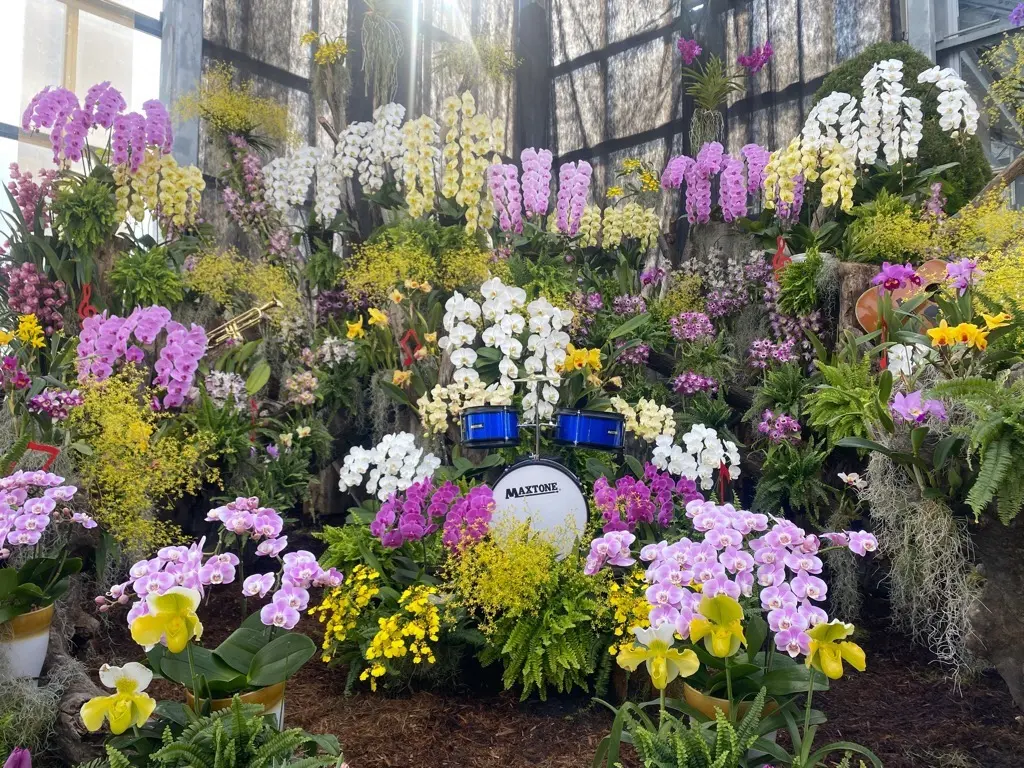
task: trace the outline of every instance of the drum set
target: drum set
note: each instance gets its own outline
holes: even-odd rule
[[[512,448],[521,445],[520,432],[525,429],[534,429],[533,454],[521,459],[505,470],[493,488],[496,520],[506,519],[518,523],[528,522],[533,530],[550,538],[562,556],[567,555],[586,528],[588,514],[587,504],[579,479],[559,462],[540,457],[541,428],[553,428],[553,441],[559,445],[602,451],[621,451],[624,445],[625,421],[621,414],[579,409],[562,409],[555,412],[553,421],[545,422],[537,415],[532,423],[520,424],[518,411],[512,406],[483,406],[464,409],[462,416],[462,445],[467,448],[482,449]],[[523,380],[534,384],[538,377]]]

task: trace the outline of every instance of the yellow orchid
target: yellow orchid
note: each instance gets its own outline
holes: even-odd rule
[[[373,326],[386,327],[389,325],[389,319],[387,314],[376,308],[371,308],[368,310],[369,318],[369,325]]]
[[[417,281],[412,279],[406,279],[404,282],[404,287],[409,290],[418,290],[421,284]]]
[[[434,344],[437,342],[438,336],[437,332],[424,333],[424,339],[426,343],[430,344]]]
[[[363,324],[363,318],[360,316],[357,321],[353,322],[346,321],[347,328],[347,332],[346,336],[348,340],[353,340],[363,338],[366,334]]]
[[[673,648],[674,638],[674,627],[668,623],[663,623],[659,627],[646,629],[636,626],[632,630],[638,642],[621,646],[616,657],[619,666],[634,672],[641,663],[645,663],[653,684],[659,690],[663,690],[679,676],[688,677],[694,674],[700,667],[698,658],[692,650],[679,651]]]
[[[0,345],[7,345],[15,338],[15,334],[12,332],[4,330],[0,330]]]
[[[983,313],[982,316],[988,330],[994,330],[1009,325],[1009,322],[1013,319],[1012,316],[1005,312],[1001,312],[995,315],[988,315]]]
[[[978,327],[971,323],[962,323],[954,328],[952,332],[956,341],[960,343],[964,343],[968,345],[973,345],[979,331]]]
[[[151,682],[153,675],[149,669],[137,662],[130,662],[121,667],[117,667],[104,664],[99,671],[100,681],[107,687],[117,691],[114,695],[94,697],[83,705],[79,714],[88,731],[98,731],[102,726],[104,719],[108,720],[111,733],[118,736],[133,726],[140,727],[149,719],[156,707],[156,700],[143,692]]]
[[[934,347],[950,346],[956,343],[956,337],[953,328],[949,327],[947,322],[944,318],[940,323],[938,327],[930,329],[926,331]]]
[[[834,619],[832,622],[819,624],[807,630],[807,634],[810,638],[809,649],[806,659],[806,665],[822,672],[830,679],[838,679],[843,676],[843,660],[859,671],[864,671],[866,667],[865,653],[857,644],[844,640],[854,632],[854,626]]]
[[[718,658],[732,657],[746,641],[742,625],[743,609],[736,600],[723,593],[712,597],[702,597],[698,607],[698,615],[691,620],[689,629],[691,641],[698,642],[703,638],[707,651]]]
[[[148,649],[163,642],[170,653],[181,653],[191,639],[201,639],[203,627],[196,614],[196,610],[200,604],[201,597],[198,591],[182,587],[173,587],[162,595],[152,594],[147,597],[148,613],[138,617],[131,623],[131,634],[134,641]]]
[[[405,297],[399,290],[395,289],[390,295],[391,301],[397,304],[401,303]]]
[[[43,331],[35,314],[20,315],[18,328],[16,333],[18,338],[25,344],[34,348],[41,348],[45,346]]]
[[[411,371],[394,370],[392,383],[397,386],[404,386],[411,380]]]
[[[431,284],[427,281],[423,281],[419,286],[419,290],[424,293],[428,293],[431,292],[432,288]]]

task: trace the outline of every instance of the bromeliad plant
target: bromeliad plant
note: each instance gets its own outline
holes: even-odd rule
[[[826,765],[831,755],[858,752],[878,767],[882,763],[867,749],[844,741],[815,748],[815,731],[825,716],[812,709],[813,694],[843,675],[843,661],[862,671],[866,665],[863,650],[847,640],[854,627],[832,619],[817,605],[827,594],[820,555],[837,547],[862,555],[876,548],[874,537],[859,531],[811,536],[793,523],[712,503],[694,501],[686,505],[694,533],[671,544],[665,541],[642,548],[639,557],[649,563],[645,574],[650,628],[634,627],[635,643],[618,648],[617,663],[632,672],[644,665],[660,698],[640,705],[629,703],[617,710],[612,734],[600,746],[594,765],[616,765],[622,740],[633,744],[644,759],[661,766],[701,766],[705,758],[723,766],[759,766],[769,762],[803,768]],[[764,736],[782,727],[790,731],[792,754]],[[678,699],[679,687],[669,690],[676,678],[685,678],[684,701]],[[693,725],[688,729],[672,711],[691,717]],[[652,720],[644,710],[658,707],[658,720]],[[798,697],[805,694],[801,719]]]

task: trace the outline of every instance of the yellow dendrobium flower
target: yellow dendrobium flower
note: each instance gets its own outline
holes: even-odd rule
[[[45,344],[42,328],[39,324],[38,320],[34,314],[20,315],[18,328],[16,334],[19,340],[28,345],[34,348],[43,348]]]
[[[4,330],[0,330],[0,344],[5,345],[9,344],[15,337],[15,334],[12,332]]]
[[[674,627],[667,622],[656,628],[649,629],[634,627],[632,631],[638,642],[628,645],[620,646],[617,656],[617,663],[626,670],[634,671],[641,663],[645,663],[653,684],[659,690],[663,690],[679,676],[688,677],[692,675],[698,670],[700,665],[697,655],[690,649],[679,651],[673,648],[674,638]]]
[[[116,690],[116,694],[108,696],[97,696],[85,703],[80,710],[80,716],[88,731],[98,731],[102,726],[104,719],[109,721],[111,734],[120,735],[133,726],[142,727],[155,710],[156,702],[153,698],[143,692],[151,682],[153,675],[149,669],[137,662],[130,662],[121,667],[117,667],[104,664],[99,671],[100,680],[106,687]]]
[[[399,290],[395,289],[390,294],[391,301],[397,304],[402,302],[405,298],[404,294],[402,294]]]
[[[363,338],[366,334],[363,324],[363,318],[360,316],[357,321],[353,322],[346,321],[347,328],[347,332],[346,336],[348,340]]]
[[[703,639],[708,652],[719,658],[731,657],[738,651],[741,644],[747,645],[742,625],[743,609],[737,601],[727,595],[720,594],[713,597],[703,597],[697,611],[699,615],[691,620],[689,629],[691,641],[696,642]]]
[[[436,332],[424,333],[424,340],[429,344],[436,344],[438,337],[438,333]]]
[[[1012,316],[1005,312],[1001,312],[996,315],[981,314],[989,331],[995,329],[1007,326],[1012,319]]]
[[[618,199],[624,196],[624,190],[620,187],[614,186],[607,189],[607,197],[613,200]]]
[[[380,310],[375,308],[371,308],[368,310],[369,316],[369,324],[372,326],[387,327],[389,323],[388,315]]]
[[[392,383],[397,386],[404,386],[411,380],[411,371],[394,370]]]
[[[405,279],[404,284],[405,288],[409,290],[418,290],[421,284],[417,281],[412,279]]]
[[[866,667],[865,653],[857,644],[844,640],[854,632],[854,626],[834,619],[832,622],[819,624],[806,631],[810,638],[809,649],[805,664],[822,672],[830,679],[838,679],[843,676],[843,660],[859,671],[864,671]]]
[[[935,347],[950,346],[956,343],[956,339],[953,328],[949,327],[947,322],[944,318],[940,323],[938,327],[929,329],[926,331],[931,340],[932,345]]]
[[[201,639],[203,627],[195,612],[202,600],[198,591],[181,587],[174,587],[162,595],[151,594],[147,598],[149,613],[138,617],[131,623],[131,634],[134,641],[147,648],[164,643],[170,653],[181,653],[192,638]]]

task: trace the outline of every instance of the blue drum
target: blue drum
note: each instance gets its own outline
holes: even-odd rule
[[[463,432],[462,445],[471,448],[499,448],[516,446],[520,443],[519,433],[518,412],[511,406],[479,406],[465,409],[462,414],[462,424]]]
[[[616,413],[582,410],[560,410],[557,414],[554,437],[554,442],[561,445],[612,451],[623,449],[625,429],[623,416]]]

